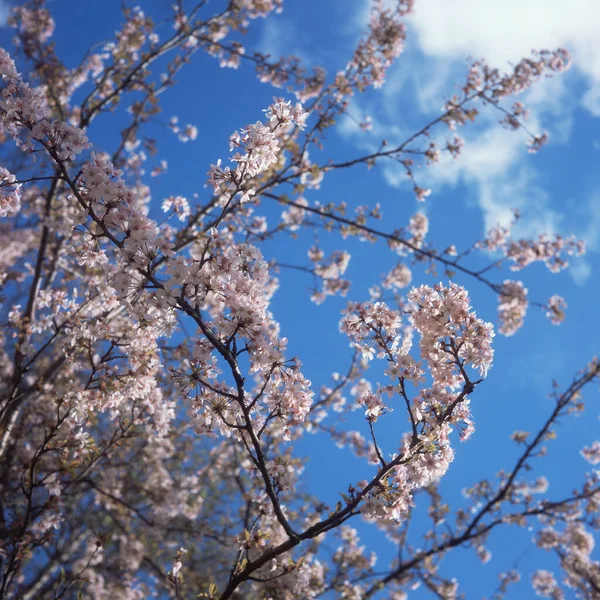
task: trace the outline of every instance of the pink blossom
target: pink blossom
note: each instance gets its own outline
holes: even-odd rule
[[[564,595],[552,573],[546,570],[537,570],[532,577],[532,585],[537,595],[542,597],[551,598],[554,600],[563,600]]]
[[[600,441],[594,441],[591,445],[583,448],[580,453],[587,462],[593,465],[600,464]]]
[[[523,324],[528,306],[527,294],[528,292],[521,282],[517,281],[505,280],[502,286],[499,298],[498,314],[500,322],[500,326],[499,331],[506,336],[512,336]]]
[[[553,295],[549,300],[546,307],[547,309],[546,315],[550,320],[553,325],[558,325],[564,320],[565,316],[565,310],[567,306],[566,301],[561,297],[557,295]]]

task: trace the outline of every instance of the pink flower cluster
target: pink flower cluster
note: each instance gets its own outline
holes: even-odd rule
[[[287,364],[283,354],[287,340],[279,338],[277,325],[269,316],[267,309],[273,286],[260,253],[252,246],[233,244],[229,236],[221,237],[215,230],[205,245],[191,252],[191,258],[178,257],[172,260],[171,246],[161,234],[155,222],[149,219],[139,195],[124,183],[121,172],[104,156],[92,154],[91,160],[83,165],[76,189],[78,199],[91,218],[90,230],[96,239],[109,238],[119,249],[123,261],[112,280],[112,285],[129,309],[142,311],[144,320],[151,313],[155,324],[155,334],[172,327],[174,306],[185,302],[212,315],[210,327],[219,332],[222,342],[214,340],[203,352],[197,352],[193,375],[206,393],[197,398],[198,428],[209,431],[213,421],[225,435],[231,435],[239,405],[226,400],[232,396],[222,381],[207,386],[207,379],[216,375],[212,353],[225,340],[238,336],[245,339],[252,374],[268,373],[268,381],[261,391],[262,403],[282,424],[281,432],[287,436],[290,427],[303,421],[312,403],[310,384],[299,372],[299,363]],[[10,59],[2,54],[3,75],[8,84],[3,90],[3,124],[17,135],[24,129],[31,129],[33,138],[46,147],[57,162],[69,160],[86,145],[80,129],[61,123],[50,125],[44,120],[45,104],[33,102],[38,96],[21,82]],[[277,100],[267,111],[268,125],[258,123],[231,135],[231,147],[241,149],[232,159],[237,165],[231,180],[239,185],[245,177],[254,177],[279,160],[280,149],[279,136],[287,133],[292,125],[304,127],[307,115],[298,104]],[[168,281],[155,280],[155,290],[144,293],[148,301],[143,304],[133,302],[146,287],[147,269],[160,254],[167,259]],[[82,236],[76,252],[78,263],[89,266],[105,263],[106,257],[93,238]],[[167,210],[173,208],[181,220],[189,215],[189,205],[183,197],[169,197],[162,206]],[[332,278],[333,270],[343,272],[347,259],[322,266],[324,279]],[[212,170],[213,178],[218,179],[219,170]],[[86,222],[86,215],[80,215],[80,222]]]
[[[401,289],[410,285],[412,278],[412,271],[403,263],[399,263],[391,269],[386,275],[382,282],[382,287],[385,289]]]
[[[563,573],[562,582],[565,587],[572,589],[577,597],[591,598],[595,597],[598,584],[600,580],[600,563],[592,558],[592,552],[595,546],[594,536],[586,528],[584,523],[567,519],[567,523],[562,531],[558,531],[552,527],[548,527],[540,531],[536,539],[537,546],[545,550],[554,551],[558,556]],[[539,570],[532,576],[532,584],[537,595],[555,600],[563,600],[565,596],[564,592],[552,573],[544,570]],[[597,505],[588,507],[590,511],[597,509]]]
[[[188,200],[182,196],[170,196],[164,200],[162,204],[162,209],[165,213],[171,210],[176,214],[179,221],[185,221],[189,217],[190,213],[190,206]]]
[[[425,214],[420,212],[415,214],[409,219],[408,231],[411,235],[409,242],[418,248],[423,246],[425,237],[429,229],[429,220]]]
[[[350,302],[344,312],[344,316],[340,323],[340,330],[348,336],[351,341],[351,346],[360,351],[363,357],[372,360],[377,354],[377,358],[384,358],[387,344],[395,352],[401,343],[398,333],[401,323],[401,317],[398,311],[391,309],[383,302],[369,303],[360,303]]]
[[[17,30],[20,35],[16,40],[22,44],[27,55],[31,54],[38,44],[44,44],[53,35],[55,27],[55,23],[50,13],[47,9],[40,6],[17,6],[12,10],[12,14],[9,20],[9,25]]]
[[[230,137],[230,151],[238,150],[230,160],[238,165],[232,170],[228,167],[222,168],[220,159],[209,171],[209,181],[218,195],[227,196],[232,183],[235,187],[234,196],[246,178],[252,178],[264,172],[279,161],[281,153],[280,136],[288,132],[290,127],[295,124],[298,128],[304,128],[308,114],[303,109],[300,103],[292,106],[291,101],[285,101],[281,99],[275,99],[274,103],[265,111],[269,122],[265,125],[260,122],[248,126],[245,130],[234,132]],[[255,191],[248,190],[243,193],[241,200],[247,200]]]
[[[527,90],[537,81],[545,75],[564,71],[570,67],[571,59],[567,50],[560,48],[554,51],[545,50],[534,52],[532,58],[525,58],[515,64],[511,72],[503,75],[496,69],[491,68],[482,61],[477,61],[471,66],[464,90],[465,94],[476,92],[486,92],[495,100],[499,100],[508,96],[519,94]],[[517,106],[518,116],[523,114],[525,110],[522,104]]]
[[[133,189],[128,187],[121,178],[122,172],[103,156],[92,153],[91,160],[83,165],[80,189],[81,198],[86,202],[89,211],[108,229],[120,235],[121,253],[124,259],[138,268],[146,266],[161,253],[169,254],[170,246],[160,234],[155,222],[148,218]],[[124,298],[129,295],[131,287],[131,274],[122,271],[115,280]]]
[[[542,234],[535,240],[521,240],[510,242],[503,249],[507,257],[515,263],[510,269],[515,270],[520,270],[535,262],[543,262],[551,272],[556,273],[566,268],[569,263],[563,258],[561,254],[580,256],[585,253],[585,243],[573,236],[565,238],[557,234],[553,239],[546,235]]]
[[[361,385],[357,392],[357,400],[365,409],[365,416],[372,423],[389,410],[383,402],[382,394],[403,396],[406,401],[413,430],[412,435],[405,435],[400,455],[404,460],[393,468],[382,489],[371,490],[366,496],[363,512],[368,518],[402,521],[412,505],[412,495],[415,489],[426,486],[440,478],[446,471],[454,456],[449,440],[452,422],[461,426],[461,439],[467,439],[474,430],[467,396],[475,387],[466,374],[466,367],[477,368],[483,377],[491,365],[493,354],[491,346],[493,334],[491,325],[478,319],[472,310],[465,289],[452,283],[448,288],[441,285],[433,287],[423,286],[411,290],[407,296],[411,324],[420,336],[421,358],[428,363],[433,382],[432,387],[423,389],[410,404],[405,389],[405,381],[417,385],[424,381],[422,367],[409,354],[412,343],[410,336],[401,334],[401,314],[382,303],[349,303],[339,327],[350,339],[352,346],[368,359],[376,357],[388,361],[385,373],[393,383],[373,390],[370,385]]]
[[[317,304],[322,303],[328,296],[332,296],[338,294],[343,297],[346,296],[350,288],[350,281],[343,278],[349,264],[351,256],[347,251],[334,251],[330,256],[326,258],[321,250],[312,246],[309,250],[309,258],[314,263],[313,273],[320,279],[322,283],[321,289],[315,290],[310,299]]]
[[[568,267],[568,262],[563,255],[572,256],[581,256],[586,252],[585,242],[573,236],[566,237],[556,234],[553,238],[544,234],[539,235],[536,239],[523,239],[511,240],[511,229],[519,217],[518,211],[514,211],[514,217],[509,226],[497,226],[490,229],[483,240],[477,243],[476,247],[488,250],[492,252],[499,251],[508,259],[514,263],[510,268],[514,271],[518,271],[536,262],[543,262],[551,272],[556,273]]]
[[[17,178],[4,167],[0,167],[0,217],[12,216],[19,212],[21,206],[21,202],[19,192],[20,185],[15,183]]]
[[[593,465],[600,464],[600,441],[595,441],[589,446],[585,447],[581,450],[581,454],[584,459],[589,463]]]
[[[409,512],[414,505],[413,498],[414,492],[439,480],[447,471],[454,458],[454,453],[450,444],[448,436],[451,430],[450,425],[446,424],[435,429],[431,429],[427,435],[421,436],[427,450],[410,453],[408,441],[404,443],[402,455],[407,456],[407,462],[394,467],[380,490],[368,494],[362,509],[363,514],[370,520],[400,522],[406,519]]]
[[[301,375],[299,362],[286,361],[284,353],[287,340],[279,337],[277,324],[271,318],[268,308],[271,294],[274,290],[267,267],[259,251],[254,246],[232,243],[229,236],[213,231],[209,243],[193,253],[190,259],[179,257],[169,262],[168,269],[171,279],[165,283],[165,292],[155,295],[162,308],[181,297],[193,306],[209,313],[213,319],[205,325],[217,333],[222,344],[235,337],[244,340],[249,363],[249,372],[261,380],[260,404],[252,403],[256,408],[267,407],[274,425],[279,422],[285,436],[291,426],[302,422],[310,409],[313,394],[310,390],[310,382]],[[235,423],[240,410],[239,402],[231,402],[239,393],[216,379],[220,371],[216,366],[214,355],[218,343],[198,339],[190,372],[184,379],[184,389],[189,389],[188,380],[198,384],[201,391],[195,398],[196,426],[198,431],[210,431],[216,426],[223,435],[232,435],[231,423]]]
[[[413,0],[395,0],[395,6],[391,8],[382,0],[374,0],[369,27],[369,35],[359,43],[349,67],[355,69],[359,78],[359,90],[371,85],[377,88],[382,86],[385,80],[385,74],[395,58],[403,52],[406,35],[406,29],[402,19],[412,12]],[[340,81],[338,87],[343,88],[344,84]],[[340,74],[341,78],[346,79],[346,75]]]
[[[46,121],[49,111],[43,91],[39,88],[32,88],[22,80],[21,76],[17,73],[14,62],[5,50],[0,49],[0,75],[3,84],[0,100],[0,126],[3,131],[12,137],[20,148],[25,151],[33,150],[33,139],[39,141],[47,151],[61,160],[72,160],[77,155],[90,146],[83,131],[65,122],[56,120],[51,122]]]
[[[232,3],[233,10],[243,12],[249,19],[263,18],[273,11],[281,13],[283,0],[233,0]]]
[[[557,295],[553,295],[548,301],[546,308],[547,310],[546,315],[550,320],[553,325],[560,325],[563,321],[565,317],[565,310],[567,307],[567,303],[562,297]]]
[[[178,138],[181,142],[186,143],[194,140],[197,138],[198,132],[197,127],[191,124],[187,124],[182,129],[178,124],[178,117],[174,116],[169,121],[169,126],[171,130]]]
[[[554,600],[564,600],[564,593],[558,584],[553,574],[549,571],[540,569],[536,571],[532,577],[532,585],[536,595]]]
[[[464,365],[478,369],[484,377],[493,361],[492,339],[494,335],[492,325],[477,318],[470,305],[467,290],[451,282],[450,287],[445,287],[440,284],[433,287],[423,285],[410,291],[407,298],[412,307],[410,314],[412,324],[421,335],[421,357],[428,361],[434,382],[438,385],[455,389],[461,385],[464,379],[451,353],[454,349]]]
[[[305,197],[300,197],[294,200],[298,206],[291,206],[286,210],[281,213],[281,216],[283,223],[289,231],[294,232],[300,229],[300,227],[304,221],[307,212],[300,208],[302,206],[308,206],[308,201]]]
[[[527,290],[520,281],[505,280],[500,291],[499,298],[498,315],[500,323],[499,331],[506,336],[512,336],[523,324],[529,303],[527,297]]]

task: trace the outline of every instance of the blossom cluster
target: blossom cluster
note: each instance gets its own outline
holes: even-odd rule
[[[351,256],[347,251],[334,251],[329,257],[325,257],[323,251],[315,246],[309,249],[308,254],[310,259],[314,266],[313,269],[314,274],[322,281],[322,288],[315,290],[311,296],[311,300],[317,304],[323,303],[327,296],[332,296],[338,294],[343,297],[346,296],[350,288],[350,281],[343,278],[349,264]]]
[[[295,125],[300,129],[304,128],[308,115],[303,109],[300,103],[292,105],[291,101],[285,101],[281,99],[275,99],[274,103],[265,111],[268,121],[266,125],[260,122],[249,125],[243,130],[234,132],[230,137],[230,151],[237,150],[230,160],[237,164],[234,169],[227,167],[221,168],[221,159],[216,165],[212,165],[209,174],[209,183],[213,186],[215,193],[220,196],[225,196],[229,193],[231,184],[235,187],[234,196],[238,191],[247,178],[253,178],[267,170],[280,160],[281,148],[280,137],[289,131],[291,126]],[[248,189],[241,194],[241,201],[248,200],[250,196],[254,194],[254,190]]]
[[[471,310],[467,290],[451,282],[449,288],[438,284],[432,288],[428,286],[421,286],[408,293],[408,300],[413,307],[410,314],[412,324],[422,337],[420,344],[422,358],[428,361],[433,379],[436,384],[455,388],[461,384],[462,377],[456,370],[454,359],[449,356],[454,350],[463,363],[479,370],[484,377],[493,361],[492,339],[494,335],[492,325],[477,318],[475,313]]]
[[[198,133],[197,127],[191,124],[188,124],[181,128],[178,123],[179,123],[178,117],[174,116],[169,121],[169,126],[171,130],[178,138],[182,142],[186,143],[190,141],[194,141],[197,137]]]
[[[425,237],[429,229],[429,221],[427,217],[424,213],[418,212],[413,215],[409,220],[408,231],[412,236],[408,239],[409,243],[417,248],[423,247]]]
[[[595,545],[594,537],[584,524],[576,521],[570,521],[561,532],[552,527],[547,527],[539,532],[536,541],[538,547],[548,551],[555,551],[559,558],[563,572],[562,582],[566,588],[573,589],[577,595],[588,596],[593,598],[600,575],[600,562],[593,560],[591,555]],[[532,586],[538,596],[560,600],[565,599],[565,593],[563,588],[552,573],[546,570],[537,570],[532,577]]]
[[[499,331],[506,336],[512,336],[523,324],[529,303],[527,297],[528,290],[524,287],[522,282],[518,281],[505,280],[502,286],[499,296],[498,316],[500,323]]]
[[[0,167],[0,217],[4,217],[17,214],[20,210],[21,204],[19,192],[20,185],[16,183],[16,176],[3,167]]]
[[[413,11],[413,0],[398,0],[392,8],[388,7],[383,0],[374,0],[369,26],[369,34],[358,46],[350,65],[350,69],[356,69],[360,82],[359,87],[363,88],[371,84],[377,88],[382,86],[385,80],[385,73],[395,59],[403,52],[406,35],[406,29],[402,19]],[[347,79],[346,74],[338,74],[337,87],[343,88]]]
[[[553,325],[560,325],[563,321],[565,317],[565,310],[567,307],[566,301],[562,297],[558,295],[553,295],[548,301],[546,306],[547,310],[546,315],[550,320]]]
[[[514,271],[521,270],[536,262],[543,262],[551,272],[556,273],[566,268],[569,263],[563,256],[581,256],[586,252],[585,242],[573,236],[563,237],[557,234],[552,238],[545,234],[541,234],[535,239],[511,239],[511,229],[519,217],[519,213],[515,211],[514,217],[509,226],[497,226],[490,229],[482,241],[477,243],[477,247],[486,249],[492,252],[499,251],[509,260],[513,263],[510,268]]]
[[[45,95],[40,88],[32,88],[24,82],[17,71],[13,60],[4,49],[0,49],[0,76],[3,84],[0,102],[0,127],[3,132],[11,136],[23,151],[32,151],[34,139],[41,143],[47,152],[61,160],[72,160],[90,145],[84,132],[80,129],[61,120],[47,121],[50,112]]]
[[[471,309],[466,290],[452,283],[448,288],[441,285],[431,288],[425,285],[408,292],[410,323],[420,336],[421,359],[427,362],[433,381],[432,387],[422,389],[414,402],[409,402],[404,383],[420,384],[424,382],[422,363],[417,363],[409,354],[412,344],[411,337],[401,330],[402,316],[384,303],[350,303],[340,324],[341,330],[349,336],[352,345],[368,360],[375,357],[387,360],[388,366],[385,373],[393,382],[374,391],[368,385],[357,392],[357,402],[364,407],[366,417],[371,423],[390,410],[383,401],[383,394],[403,396],[407,403],[414,434],[405,436],[399,457],[405,458],[390,473],[382,489],[367,494],[363,511],[369,518],[403,520],[411,507],[414,490],[439,479],[446,471],[455,456],[448,439],[451,432],[450,422],[461,424],[461,439],[467,439],[473,430],[467,395],[475,387],[466,374],[465,366],[475,367],[484,377],[491,365],[493,354],[491,343],[493,335],[491,325],[478,319]],[[455,391],[462,387],[464,391],[457,395]]]
[[[535,240],[521,240],[509,242],[504,250],[507,257],[516,264],[511,266],[511,270],[520,270],[535,262],[543,262],[550,271],[556,273],[568,267],[568,261],[562,257],[562,253],[569,255],[582,256],[585,252],[585,243],[572,236],[565,238],[557,234],[553,239],[546,235],[542,234]]]

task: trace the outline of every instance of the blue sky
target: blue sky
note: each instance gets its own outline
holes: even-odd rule
[[[327,135],[327,155],[342,160],[376,148],[383,137],[398,142],[438,114],[443,101],[465,77],[468,56],[482,57],[501,70],[533,49],[567,47],[573,54],[574,68],[559,77],[543,81],[521,99],[532,109],[531,128],[550,132],[550,144],[534,157],[526,152],[527,135],[501,129],[496,113],[484,113],[479,123],[458,131],[467,140],[463,157],[418,171],[419,184],[434,191],[423,206],[417,206],[407,180],[393,163],[327,175],[321,189],[306,193],[311,202],[347,201],[350,206],[380,202],[385,216],[378,228],[389,232],[403,225],[417,209],[424,209],[430,220],[429,238],[442,248],[452,243],[463,249],[481,237],[487,227],[506,221],[513,207],[522,213],[516,234],[532,236],[544,231],[584,237],[589,254],[573,261],[572,269],[554,276],[541,266],[533,266],[518,275],[495,271],[493,279],[522,278],[533,300],[543,302],[557,292],[568,302],[567,319],[559,328],[551,325],[540,310],[531,307],[524,327],[512,338],[495,338],[495,366],[471,400],[478,430],[468,443],[457,447],[457,457],[442,485],[456,507],[461,501],[460,490],[513,464],[517,450],[509,438],[514,429],[535,430],[552,408],[548,397],[553,377],[564,385],[598,350],[600,323],[598,315],[600,252],[600,177],[597,166],[600,155],[600,3],[588,0],[526,0],[416,0],[416,16],[410,19],[406,51],[390,71],[384,88],[352,99],[350,111],[358,120],[369,114],[374,130],[366,133],[345,117]],[[232,131],[257,120],[278,90],[257,81],[252,68],[244,64],[236,71],[221,69],[212,58],[197,53],[191,65],[178,76],[178,85],[162,97],[163,115],[147,131],[159,140],[160,156],[170,162],[167,174],[146,181],[152,188],[153,214],[159,215],[161,201],[168,195],[209,197],[205,173],[218,158],[228,160],[228,137]],[[310,65],[324,65],[330,75],[344,66],[367,21],[368,3],[364,0],[288,0],[283,13],[254,24],[246,41],[247,48],[277,55],[297,54]],[[319,308],[309,302],[311,279],[295,272],[282,272],[272,308],[293,353],[299,355],[315,388],[328,381],[332,371],[344,371],[350,356],[347,341],[337,330],[344,299],[330,298]],[[107,40],[118,26],[120,1],[55,0],[50,3],[57,22],[57,53],[73,67],[91,40]],[[586,466],[577,451],[598,436],[598,415],[593,390],[587,390],[590,403],[583,417],[565,422],[536,474],[549,477],[551,499],[579,482]],[[497,573],[508,568],[529,544],[528,532],[511,530],[491,538],[492,562],[482,566],[470,550],[449,558],[440,573],[457,577],[468,599],[491,595],[497,584]],[[307,436],[300,445],[308,460],[305,473],[310,489],[334,504],[350,482],[367,477],[373,468],[351,459],[320,436]],[[343,241],[334,235],[320,239],[331,250],[348,248],[352,255],[348,274],[353,283],[349,299],[368,300],[368,290],[397,259],[382,245]],[[297,240],[281,239],[264,247],[265,256],[304,265],[311,235],[302,233]],[[497,301],[489,290],[457,278],[469,289],[474,307],[482,318],[496,322]],[[89,137],[100,149],[112,149],[119,129],[108,127],[113,116],[103,116],[90,128]],[[198,140],[182,145],[165,125],[172,114],[199,127]],[[398,409],[381,428],[387,452],[395,452],[406,418]],[[509,597],[532,598],[528,574],[540,556],[532,548],[522,561],[523,581]],[[356,522],[362,536],[384,558],[394,553],[378,533]],[[164,14],[170,1],[148,0],[140,4],[152,15]],[[415,267],[413,283],[435,282]],[[351,423],[367,436],[367,424],[356,414]],[[9,46],[10,31],[0,31],[0,44]],[[277,211],[267,205],[264,209],[275,224]],[[410,598],[430,597],[418,590]],[[417,518],[414,543],[419,546]],[[0,18],[6,4],[0,1]]]

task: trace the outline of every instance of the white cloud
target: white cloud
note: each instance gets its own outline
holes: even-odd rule
[[[600,84],[588,90],[584,95],[581,102],[582,106],[588,110],[592,115],[596,117],[600,117]]]
[[[591,267],[588,261],[582,258],[578,258],[570,262],[569,269],[569,273],[574,281],[578,286],[582,286],[586,284],[591,274]]]
[[[561,0],[453,0],[417,0],[415,16],[411,19],[417,33],[419,45],[426,55],[446,58],[450,56],[484,58],[495,66],[503,66],[508,61],[515,62],[530,53],[531,49],[552,49],[563,46],[570,50],[573,56],[575,68],[589,79],[590,89],[583,101],[583,105],[594,113],[600,115],[600,2],[596,0],[570,0],[568,4]]]
[[[517,237],[534,237],[542,233],[552,234],[559,231],[562,219],[561,215],[550,206],[550,195],[538,184],[535,171],[531,168],[521,167],[513,164],[517,155],[509,144],[503,149],[492,145],[496,135],[491,135],[485,140],[475,143],[467,154],[478,157],[471,162],[468,156],[463,156],[453,164],[442,164],[431,167],[418,183],[433,188],[434,194],[429,201],[434,201],[436,193],[441,193],[443,187],[447,185],[453,187],[461,183],[465,184],[471,192],[466,202],[476,202],[483,212],[483,229],[487,230],[497,225],[507,226],[512,222],[514,209],[518,209],[521,217],[513,229],[513,234]],[[406,185],[407,179],[402,170],[391,164],[384,167],[384,177],[389,184],[395,187]],[[481,148],[481,154],[477,155],[477,148]],[[493,153],[495,149],[499,151],[497,156]]]
[[[274,15],[272,18],[266,19],[263,23],[261,35],[258,49],[261,53],[271,55],[271,58],[276,60],[283,56],[288,56],[293,55],[298,57],[306,64],[311,63],[310,58],[298,45],[299,40],[297,27],[291,20],[279,15]]]
[[[467,143],[461,156],[456,160],[446,158],[438,169],[432,168],[430,172],[435,179],[455,183],[460,176],[473,180],[488,181],[503,175],[524,153],[524,139],[519,135],[495,125],[486,129],[482,132],[470,135],[465,131],[459,132],[467,134]]]
[[[474,193],[466,200],[478,203],[483,213],[484,230],[499,224],[507,225],[513,220],[513,209],[518,209],[522,216],[513,231],[516,236],[531,237],[544,232],[551,234],[560,231],[561,214],[551,208],[551,196],[540,186],[534,167],[522,165],[522,159],[527,156],[522,132],[512,132],[501,127],[491,116],[477,127],[465,128],[459,132],[466,137],[466,143],[460,157],[456,160],[444,154],[439,164],[429,167],[424,173],[416,172],[419,186],[432,188],[434,194],[431,199],[442,192],[445,186],[455,187],[463,183]],[[402,168],[397,163],[382,163],[384,177],[390,186],[399,187],[407,185],[408,181]],[[448,131],[442,130],[437,144],[443,147],[443,139],[448,136]]]
[[[567,47],[573,55],[575,75],[584,75],[591,86],[582,102],[587,109],[600,115],[600,0],[572,0],[567,8],[562,0],[417,0],[410,27],[407,52],[388,72],[386,84],[372,104],[364,99],[353,98],[352,109],[355,115],[371,114],[374,126],[370,139],[348,120],[340,131],[364,151],[375,149],[383,137],[393,145],[410,123],[424,124],[430,115],[438,115],[443,99],[453,94],[466,73],[468,58],[483,58],[493,66],[503,69],[531,53],[532,49]],[[499,115],[493,110],[478,117],[477,124],[464,126],[458,133],[467,139],[464,152],[457,161],[449,159],[418,174],[419,184],[439,192],[445,186],[467,185],[482,210],[485,228],[511,220],[513,208],[518,208],[523,215],[514,234],[525,236],[561,231],[562,217],[552,206],[552,196],[543,189],[534,163],[524,167],[527,137],[522,131],[510,132],[498,126]],[[522,99],[534,114],[527,126],[535,133],[549,129],[552,144],[567,142],[571,133],[578,100],[572,93],[572,76],[561,75],[538,81]],[[380,162],[384,175],[389,184],[395,187],[409,185],[404,172],[397,164]],[[406,97],[416,100],[416,110],[406,113]],[[437,133],[442,143],[449,133],[441,128]],[[356,11],[362,15],[363,28],[367,18],[365,11]],[[583,279],[585,269],[581,266],[579,274]]]
[[[588,204],[586,208],[586,213],[581,220],[586,223],[586,227],[581,236],[585,241],[589,250],[596,251],[600,250],[600,190],[599,190],[590,196]]]
[[[515,237],[534,237],[542,233],[553,234],[559,230],[562,217],[558,212],[550,208],[550,198],[548,193],[536,183],[536,177],[533,169],[521,168],[515,171],[511,171],[511,176],[478,181],[478,202],[483,211],[485,228],[489,229],[497,224],[509,225],[513,217],[512,209],[518,209],[522,216],[512,230]]]

